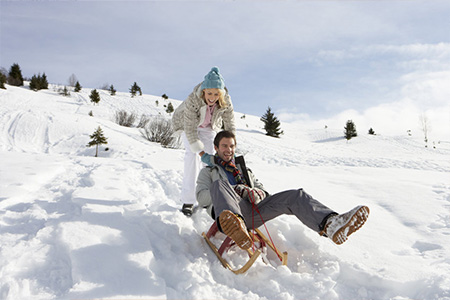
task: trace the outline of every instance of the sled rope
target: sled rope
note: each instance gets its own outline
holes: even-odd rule
[[[255,209],[256,211],[259,215],[267,233],[271,242],[274,247],[275,252],[280,260],[281,261],[283,261],[283,259],[279,253],[279,252],[274,243],[269,232],[264,220],[263,219],[261,214],[255,203],[255,199],[254,192],[253,190],[247,189],[249,199],[251,203],[253,208],[252,211],[252,221],[253,241],[255,236],[254,217],[254,213]],[[253,251],[254,249],[254,241],[253,243]]]

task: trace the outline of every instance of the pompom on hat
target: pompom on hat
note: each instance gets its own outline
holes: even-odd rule
[[[225,83],[223,78],[220,72],[218,67],[213,67],[209,73],[204,77],[204,80],[201,86],[201,89],[208,89],[212,88],[223,89],[225,88]]]

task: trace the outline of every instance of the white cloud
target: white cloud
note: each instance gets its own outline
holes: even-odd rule
[[[361,110],[350,109],[341,112],[332,117],[323,119],[314,120],[306,114],[298,114],[281,110],[279,113],[280,120],[287,122],[297,122],[302,123],[307,121],[317,128],[322,128],[326,125],[332,129],[339,129],[343,128],[347,120],[353,120],[360,132],[365,133],[372,127],[376,133],[383,135],[406,135],[409,129],[415,137],[421,137],[423,134],[420,119],[421,115],[425,115],[429,121],[430,128],[429,133],[430,141],[437,141],[441,140],[450,141],[450,84],[450,71],[444,72],[418,72],[407,74],[401,78],[399,98],[393,102],[380,104]]]
[[[442,107],[450,103],[450,71],[440,71],[438,72],[417,72],[406,74],[401,78],[402,86],[401,90],[403,98],[409,99],[418,105],[418,107],[424,110],[431,108]]]
[[[441,42],[434,44],[416,44],[390,45],[376,44],[359,46],[347,47],[341,44],[344,48],[332,50],[320,50],[316,56],[310,59],[311,61],[319,64],[328,63],[342,63],[347,60],[366,59],[374,59],[387,58],[389,59],[400,60],[400,62],[409,61],[427,63],[438,61],[448,67],[450,64],[450,43]]]

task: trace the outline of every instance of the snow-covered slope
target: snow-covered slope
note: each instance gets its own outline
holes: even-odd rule
[[[359,204],[368,205],[372,211],[367,224],[344,244],[338,246],[312,232],[292,216],[283,216],[266,224],[278,248],[289,253],[288,266],[282,266],[270,252],[271,266],[258,260],[246,274],[238,276],[223,268],[200,235],[213,223],[204,210],[198,209],[191,219],[179,213],[183,149],[166,149],[143,138],[137,128],[122,127],[113,122],[114,113],[121,109],[138,114],[166,116],[163,105],[171,101],[176,108],[180,101],[147,95],[131,98],[128,93],[111,96],[102,90],[99,106],[92,105],[89,100],[89,88],[65,98],[52,90],[34,92],[27,89],[7,86],[7,90],[0,90],[0,299],[7,299],[253,299],[450,299],[450,144],[443,142],[435,149],[425,148],[422,141],[406,136],[376,136],[362,135],[347,142],[342,136],[342,129],[281,124],[285,133],[279,140],[264,135],[259,117],[236,113],[239,152],[245,155],[247,163],[272,194],[285,189],[302,187],[316,198],[339,212],[344,212]],[[99,157],[94,158],[95,149],[85,147],[97,126],[102,127],[109,144],[101,146]],[[238,250],[228,257],[231,262],[243,261],[245,257]]]

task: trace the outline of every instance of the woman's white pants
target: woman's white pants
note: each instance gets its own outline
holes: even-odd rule
[[[184,173],[181,194],[181,199],[184,204],[194,204],[197,202],[195,193],[196,185],[196,181],[200,171],[205,165],[205,164],[201,162],[201,158],[198,153],[193,153],[190,148],[190,146],[185,133],[183,131],[182,138],[185,147],[184,166]],[[210,128],[202,128],[198,127],[197,130],[199,138],[203,143],[205,148],[204,151],[209,154],[214,156],[214,147],[213,143],[216,133],[215,131]]]

